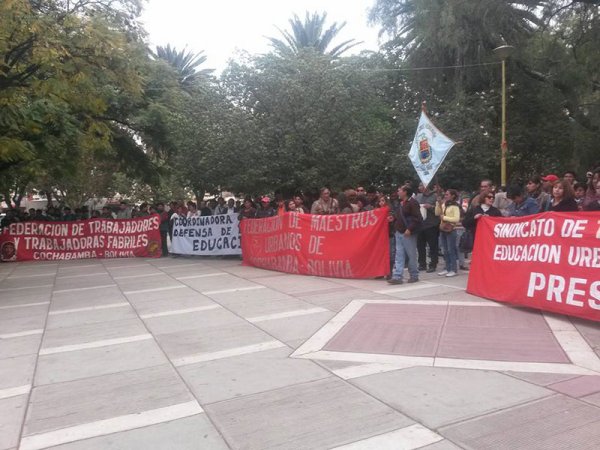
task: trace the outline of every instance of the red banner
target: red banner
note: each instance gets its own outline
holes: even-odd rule
[[[520,218],[483,217],[478,221],[475,245],[467,289],[469,293],[486,298],[579,317],[600,322],[600,213],[593,212],[575,213],[546,213]]]
[[[280,217],[242,220],[241,225],[243,264],[273,270],[289,273],[342,278],[367,278],[386,275],[389,271],[388,208],[359,213],[340,215],[319,215],[288,213]]]
[[[0,236],[0,260],[5,261],[48,260],[64,260],[94,258],[161,257],[161,239],[159,229],[160,219],[158,215],[130,219],[95,219],[67,222],[26,222],[14,223],[7,227]]]

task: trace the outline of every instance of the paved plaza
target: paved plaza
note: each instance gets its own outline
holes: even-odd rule
[[[242,266],[238,259],[202,258],[160,258],[0,264],[0,450],[193,449],[485,449],[598,449],[600,445],[600,324],[485,301],[465,293],[467,274],[452,279],[423,273],[421,283],[391,286],[381,280],[343,280],[291,275]]]

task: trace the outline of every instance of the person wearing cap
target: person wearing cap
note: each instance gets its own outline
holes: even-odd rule
[[[521,217],[536,214],[539,212],[539,207],[537,203],[533,198],[525,196],[521,187],[517,185],[513,185],[508,188],[507,193],[507,197],[514,202],[508,208],[510,218],[511,217]]]
[[[276,215],[276,211],[271,205],[271,199],[267,196],[261,197],[261,203],[260,207],[256,212],[256,218],[263,218],[272,217]]]
[[[339,214],[339,205],[336,199],[331,198],[331,191],[326,187],[320,188],[320,198],[314,202],[311,208],[311,214],[328,215],[335,214]]]
[[[545,176],[541,177],[541,179],[543,182],[542,188],[544,192],[549,193],[547,194],[552,195],[552,191],[553,183],[558,180],[560,180],[558,176],[554,174],[550,174]]]

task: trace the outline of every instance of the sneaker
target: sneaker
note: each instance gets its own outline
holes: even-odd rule
[[[461,270],[465,271],[469,271],[469,268],[467,266],[463,265],[462,265],[458,268]]]
[[[446,270],[442,270],[444,271],[438,272],[439,277],[440,276],[446,276],[449,272]]]
[[[407,282],[408,283],[415,283],[419,281],[419,279],[417,278],[409,278]]]
[[[457,273],[453,271],[448,272],[445,276],[448,277],[453,277],[457,276]]]
[[[426,272],[427,273],[433,273],[437,270],[436,267],[431,267],[427,269]]]
[[[389,280],[392,279],[392,275],[390,274],[386,275],[385,278],[384,276],[385,280]]]
[[[386,281],[389,282],[387,283],[394,285],[398,285],[403,284],[403,280],[401,279],[396,279],[392,278]]]

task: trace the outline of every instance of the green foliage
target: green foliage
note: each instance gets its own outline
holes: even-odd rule
[[[173,47],[172,48],[169,44],[165,47],[159,45],[156,49],[155,57],[164,61],[176,70],[181,85],[188,91],[200,78],[205,78],[213,72],[213,69],[206,69],[198,70],[198,67],[206,61],[207,57],[203,55],[203,51],[196,53],[184,50],[178,51]]]
[[[508,88],[508,122],[507,127],[509,176],[516,181],[534,173],[545,173],[569,169],[583,173],[597,161],[597,147],[593,142],[599,138],[598,81],[599,7],[591,2],[468,0],[377,0],[371,11],[371,20],[382,25],[382,34],[389,38],[384,46],[388,59],[400,70],[399,83],[404,89],[392,91],[390,99],[400,105],[418,104],[420,100],[427,100],[435,121],[452,137],[464,142],[453,150],[440,172],[440,179],[457,187],[473,186],[483,175],[497,180],[500,151],[500,68],[493,56],[493,49],[506,43],[517,49],[507,62]],[[457,66],[444,69],[410,71],[413,67]]]
[[[245,64],[233,64],[223,77],[224,85],[239,103],[240,108],[250,113],[259,130],[261,144],[254,148],[245,160],[251,165],[244,170],[252,170],[253,189],[276,189],[289,192],[303,187],[318,187],[325,184],[336,186],[355,183],[357,178],[374,180],[384,172],[387,164],[385,153],[393,131],[389,107],[383,102],[380,90],[370,71],[363,71],[368,61],[362,58],[345,59],[336,61],[330,56],[313,51],[307,50],[293,57],[281,58],[272,55],[252,58]]]
[[[72,2],[66,3],[55,1],[34,2],[15,0],[2,3],[0,13],[0,52],[4,61],[0,74],[0,134],[4,145],[0,146],[0,174],[8,180],[22,179],[35,180],[47,190],[60,190],[68,180],[72,181],[81,176],[81,185],[90,182],[90,173],[81,168],[93,161],[113,158],[112,138],[113,122],[105,117],[115,99],[123,95],[141,99],[142,83],[136,62],[132,57],[136,55],[135,30],[131,25],[127,15],[136,9],[137,2],[125,1],[117,2]],[[77,183],[69,182],[70,189],[76,189]],[[23,173],[30,173],[32,177],[23,177]]]
[[[265,55],[245,55],[232,62],[218,80],[205,68],[206,55],[165,45],[153,52],[144,45],[145,32],[138,21],[141,0],[11,0],[0,3],[0,192],[21,194],[30,189],[43,190],[74,206],[88,198],[119,194],[141,200],[165,200],[227,190],[249,193],[314,189],[326,184],[336,188],[362,183],[391,187],[415,176],[407,156],[414,134],[422,101],[427,99],[430,118],[449,136],[462,142],[454,148],[437,176],[445,186],[472,188],[482,177],[499,178],[500,68],[492,49],[507,43],[517,49],[507,61],[509,176],[516,180],[537,173],[571,169],[582,173],[597,162],[600,131],[600,6],[591,0],[375,0],[370,19],[380,26],[387,40],[380,53],[343,56],[357,41],[334,42],[344,23],[326,26],[326,14],[306,14],[303,21],[295,15],[281,38],[269,38],[273,51]]]
[[[291,32],[279,30],[283,37],[283,40],[271,37],[269,39],[275,51],[282,56],[290,56],[297,55],[306,50],[310,49],[322,54],[326,54],[332,57],[337,57],[360,43],[353,39],[347,40],[329,49],[338,33],[344,28],[345,22],[339,25],[335,22],[328,28],[324,30],[327,15],[325,12],[320,16],[317,12],[310,15],[307,11],[303,23],[296,14],[289,22],[291,28]]]

